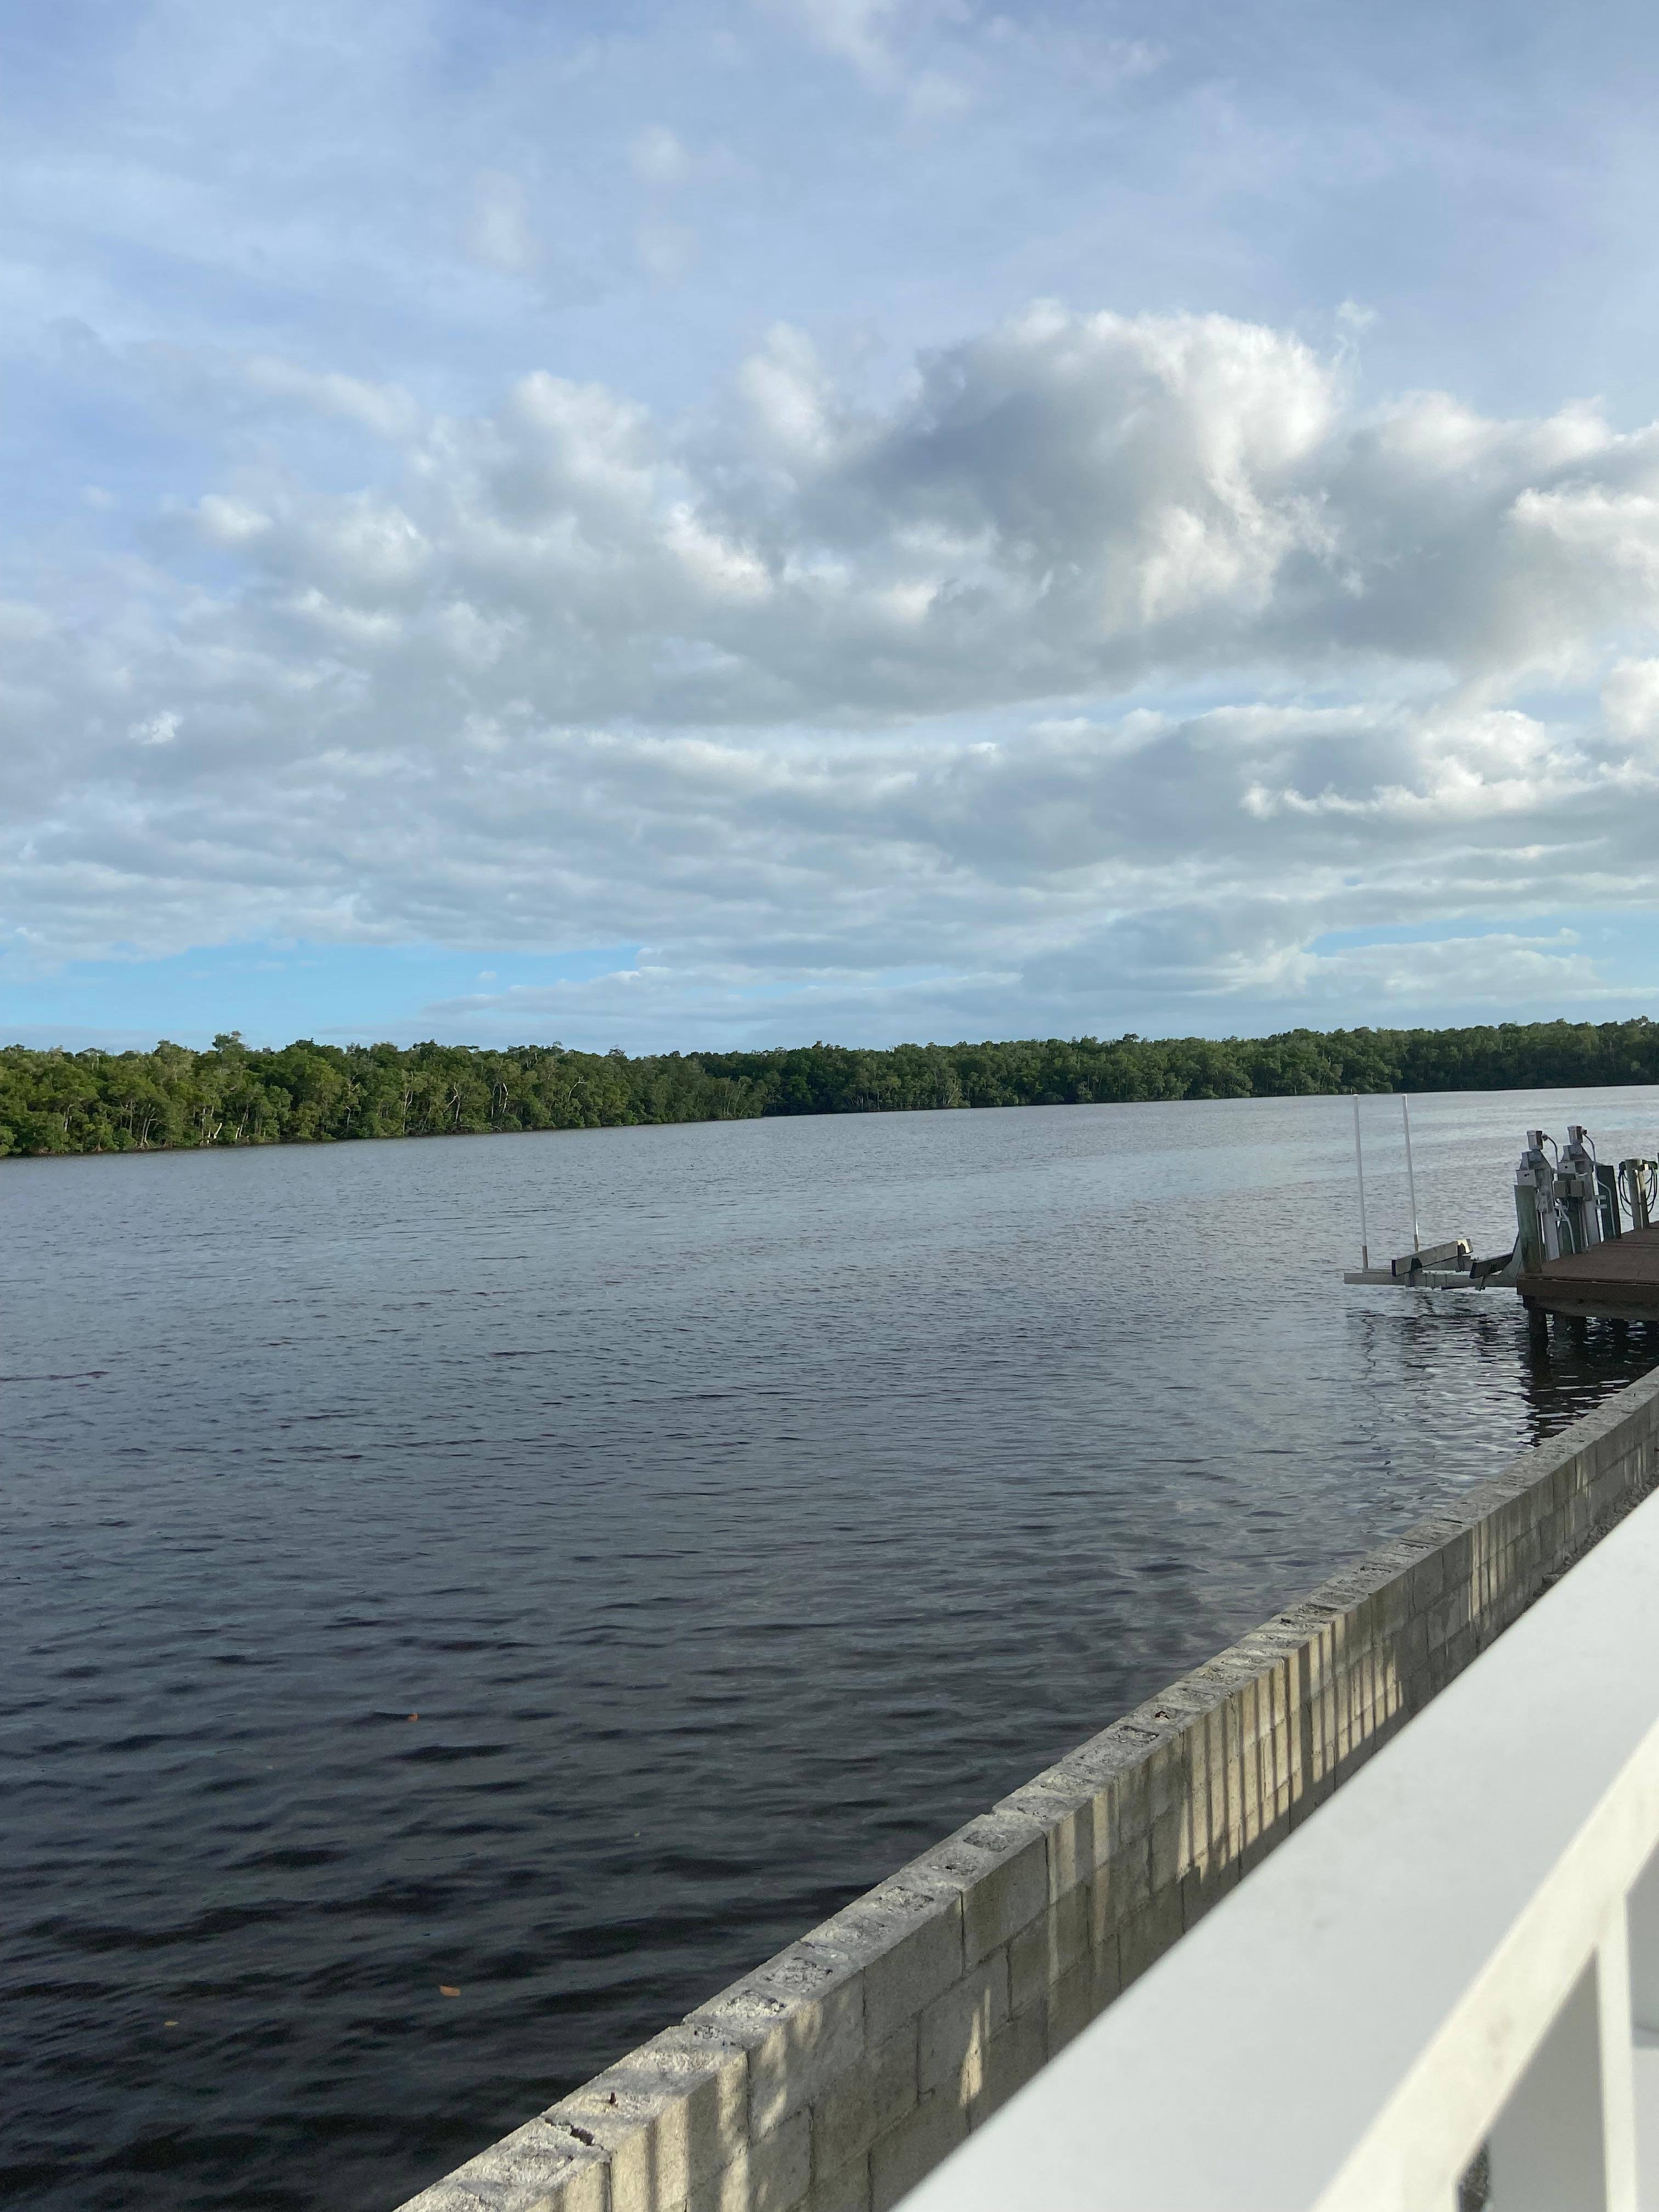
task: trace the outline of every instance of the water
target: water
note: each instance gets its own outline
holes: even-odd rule
[[[1641,1371],[1653,1356],[1644,1329],[1530,1347],[1516,1300],[1341,1291],[1357,1243],[1347,1103],[1321,1099],[797,1121],[251,1152],[6,1163],[0,1780],[4,2017],[0,2031],[0,2192],[19,2207],[311,2208],[380,2212],[684,2010],[1270,1610]],[[1611,1152],[1654,1150],[1659,1091],[1425,1099],[1414,1119],[1424,1235],[1509,1243],[1509,1173],[1524,1123],[1583,1113]],[[1409,1245],[1395,1103],[1368,1103],[1373,1255]]]

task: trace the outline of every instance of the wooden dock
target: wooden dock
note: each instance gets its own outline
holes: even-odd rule
[[[1626,1320],[1659,1321],[1659,1226],[1625,1231],[1623,1235],[1583,1252],[1544,1261],[1540,1268],[1520,1274],[1516,1286],[1529,1312],[1559,1314],[1572,1318],[1604,1317]]]

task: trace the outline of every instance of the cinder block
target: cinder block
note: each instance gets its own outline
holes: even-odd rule
[[[1304,1705],[1296,1716],[1296,1749],[1293,1763],[1294,1797],[1299,1802],[1309,1794],[1321,1770],[1313,1748],[1314,1717],[1310,1707]],[[1218,1852],[1218,1856],[1231,1856]]]
[[[601,2148],[585,2145],[563,2125],[539,2118],[505,2136],[401,2207],[399,2212],[477,2212],[480,2206],[498,2212],[532,2206],[535,2212],[608,2212],[608,2161]]]
[[[1120,1723],[1125,1747],[1136,1746],[1136,1756],[1123,1761],[1105,1782],[1109,1843],[1114,1849],[1121,1835],[1145,1832],[1150,1826],[1152,1809],[1148,1775],[1148,1756],[1158,1740],[1149,1731]]]
[[[806,2197],[811,2183],[811,2130],[808,2112],[800,2111],[763,2136],[750,2144],[731,2164],[693,2191],[686,2201],[686,2212],[787,2212]]]
[[[1065,1754],[1046,1774],[1082,1778],[1098,1788],[1109,1788],[1121,1775],[1143,1768],[1146,1753],[1154,1736],[1127,1717],[1118,1719]]]
[[[1121,1923],[1149,1908],[1152,1899],[1150,1832],[1127,1834],[1115,1844],[1106,1864],[1098,1870],[1091,1891],[1091,1941],[1097,1944]]]
[[[1341,1620],[1338,1617],[1326,1619],[1312,1632],[1302,1648],[1304,1655],[1307,1694],[1311,1698],[1317,1698],[1323,1694],[1340,1648]]]
[[[1092,2002],[1095,2012],[1102,2011],[1120,1995],[1124,1985],[1119,1943],[1114,1942],[1097,1946],[1091,1951],[1090,1962],[1092,1974]]]
[[[1425,1617],[1428,1650],[1434,1651],[1470,1624],[1477,1609],[1467,1586],[1460,1586],[1448,1593]]]
[[[1017,2015],[1046,1995],[1049,1988],[1085,1956],[1091,1943],[1091,1893],[1087,1887],[1074,1888],[1011,1940],[1008,1947],[1011,2011]]]
[[[1410,1619],[1412,1611],[1409,1569],[1397,1574],[1385,1584],[1379,1595],[1382,1603],[1382,1621],[1385,1634],[1390,1637],[1398,1633]]]
[[[1189,1797],[1193,1810],[1194,1852],[1206,1851],[1224,1844],[1228,1828],[1228,1716],[1233,1702],[1230,1694],[1205,1716],[1201,1730],[1195,1730]]]
[[[1230,1835],[1235,1850],[1240,1848],[1260,1831],[1262,1816],[1261,1804],[1260,1717],[1256,1696],[1240,1701],[1237,1739],[1228,1741],[1228,1812]]]
[[[1275,1770],[1274,1741],[1276,1729],[1270,1678],[1263,1677],[1253,1720],[1253,1729],[1245,1751],[1251,1770],[1259,1819],[1263,1799],[1271,1796]]]
[[[1186,1735],[1194,1717],[1181,1713],[1182,1726],[1172,1728],[1168,1735],[1150,1752],[1146,1764],[1151,1820],[1154,1826],[1159,1817],[1180,1808],[1187,1794],[1188,1784]],[[1154,1701],[1155,1710],[1168,1711],[1161,1699]]]
[[[1122,1986],[1127,1987],[1169,1948],[1182,1933],[1182,1903],[1179,1887],[1173,1886],[1155,1895],[1150,1907],[1121,1923],[1118,1929],[1118,1952]]]
[[[1472,1526],[1465,1528],[1454,1541],[1445,1548],[1442,1560],[1441,1595],[1455,1588],[1467,1585],[1474,1557],[1475,1540],[1474,1530]]]
[[[1143,1909],[1151,1899],[1150,1805],[1143,1776],[1127,1775],[1108,1792],[1109,1847],[1093,1880],[1091,1908],[1097,1926]]]
[[[856,2159],[861,2166],[875,2136],[895,2125],[918,2101],[918,2023],[913,2020],[872,2054],[825,2090],[812,2107],[812,2161],[815,2190]]]
[[[542,2117],[555,2127],[580,2128],[596,2147],[609,2154],[611,2163],[609,2212],[662,2212],[739,2154],[748,2142],[747,2055],[741,2045],[707,2027],[697,2032],[681,2026],[653,2039],[550,2108]]]
[[[1057,1776],[1052,1784],[1040,1779],[999,1802],[995,1811],[1013,1813],[1038,1822],[1046,1832],[1048,1899],[1051,1902],[1091,1880],[1105,1846],[1106,1802],[1103,1792],[1079,1778],[1070,1784]]]
[[[933,2089],[948,2088],[964,2100],[978,2093],[983,2051],[1009,2018],[1007,1953],[1000,1951],[967,1973],[960,1985],[937,2000],[921,2015],[917,2079],[923,2100]]]
[[[913,2021],[924,2007],[960,1979],[964,1968],[961,1892],[955,1882],[914,1879],[914,1869],[859,1899],[824,1925],[824,1930],[850,1955],[860,1959],[867,2045],[881,2046],[906,2021]]]
[[[963,1961],[969,1967],[998,1949],[1046,1906],[1048,1899],[1048,1831],[1025,1815],[997,1813],[982,1817],[961,1832],[962,1840],[985,1856],[984,1869],[963,1891]]]
[[[1353,1656],[1345,1679],[1346,1746],[1349,1755],[1364,1745],[1368,1731],[1369,1694],[1371,1654],[1369,1647]]]
[[[799,2212],[870,2212],[870,2185],[867,2158],[861,2158],[826,2181],[815,2184],[803,2202]]]
[[[1396,1677],[1409,1676],[1426,1665],[1429,1649],[1428,1622],[1422,1614],[1413,1616],[1397,1640],[1392,1657],[1393,1668]]]
[[[1067,1816],[1056,1822],[1048,1832],[1048,1901],[1053,1902],[1073,1887],[1087,1885],[1109,1859],[1113,1847],[1112,1820],[1114,1797],[1110,1783],[1085,1783],[1082,1777],[1073,1778],[1080,1788],[1086,1787],[1089,1792]]]
[[[1330,1779],[1338,1763],[1336,1705],[1333,1680],[1328,1673],[1322,1681],[1317,1694],[1310,1702],[1309,1711],[1310,1732],[1309,1765],[1311,1787],[1316,1788]]]
[[[1241,1879],[1239,1861],[1236,1858],[1224,1860],[1217,1858],[1203,1869],[1191,1869],[1183,1875],[1179,1885],[1182,1930],[1192,1928]]]
[[[914,2112],[877,2139],[870,2153],[871,2212],[885,2212],[941,2162],[968,2134],[968,2115],[955,2096],[941,2089],[923,2099]]]
[[[1264,1679],[1271,1709],[1273,1737],[1280,1741],[1292,1724],[1299,1701],[1297,1694],[1298,1681],[1297,1653],[1291,1652]]]
[[[1154,1895],[1166,1886],[1179,1881],[1188,1856],[1182,1847],[1188,1827],[1183,1807],[1173,1806],[1154,1814],[1150,1839],[1151,1883]]]
[[[1424,1554],[1409,1571],[1407,1578],[1411,1611],[1415,1613],[1424,1611],[1437,1599],[1443,1589],[1447,1565],[1449,1546],[1437,1545]]]
[[[983,2055],[981,2087],[968,2108],[970,2128],[980,2124],[1041,2070],[1048,2056],[1045,2005],[1012,2020],[988,2045]]]
[[[1256,1802],[1257,1834],[1271,1828],[1288,1802],[1290,1769],[1285,1730],[1278,1726],[1272,1735],[1261,1738],[1257,1744]],[[1154,1889],[1158,1887],[1155,1872]]]
[[[1048,2056],[1053,2057],[1094,2018],[1099,2007],[1097,1996],[1097,1968],[1095,1954],[1090,1952],[1052,1985],[1042,2002]],[[1115,1995],[1116,1953],[1115,1945],[1110,1948],[1112,1994]]]
[[[718,2029],[748,2052],[749,2125],[751,2139],[767,2136],[861,2060],[866,2048],[862,1975],[842,1949],[805,1941],[792,1947],[688,2017],[687,2025],[706,2025]]]

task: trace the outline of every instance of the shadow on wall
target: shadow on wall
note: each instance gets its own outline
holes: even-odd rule
[[[411,2201],[403,2212],[885,2212],[1135,1978],[1659,1481],[1659,1374],[1656,1372],[1167,1688],[708,2003]]]

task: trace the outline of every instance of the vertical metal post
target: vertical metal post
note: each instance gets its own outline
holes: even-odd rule
[[[1647,1164],[1638,1158],[1629,1158],[1620,1163],[1619,1170],[1629,1206],[1633,1229],[1646,1229],[1650,1224],[1647,1187],[1644,1172]]]
[[[1406,1154],[1412,1215],[1414,1252],[1420,1252],[1421,1247],[1413,1159],[1408,1099],[1405,1093],[1401,1097]]]
[[[1522,1273],[1535,1273],[1540,1270],[1547,1254],[1540,1221],[1539,1196],[1535,1184],[1517,1180],[1514,1192],[1517,1224],[1520,1269]]]
[[[1360,1220],[1362,1234],[1362,1268],[1368,1270],[1370,1266],[1360,1125],[1359,1095],[1355,1094],[1352,1100]]]

